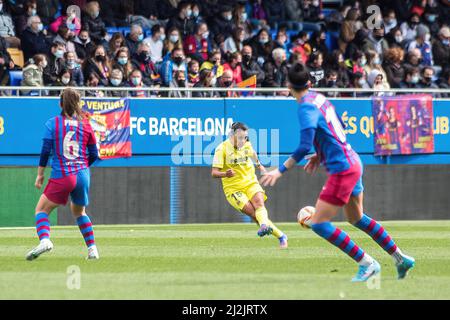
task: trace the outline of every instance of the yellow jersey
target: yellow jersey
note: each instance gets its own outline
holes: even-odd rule
[[[220,169],[221,172],[225,172],[231,168],[235,173],[235,177],[225,177],[221,179],[222,181],[223,187],[225,194],[229,194],[246,189],[249,186],[256,183],[259,184],[255,171],[255,167],[252,158],[255,152],[250,142],[246,142],[243,147],[239,149],[234,147],[228,138],[227,140],[221,143],[215,150],[212,167]]]

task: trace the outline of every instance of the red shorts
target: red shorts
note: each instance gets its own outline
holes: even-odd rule
[[[77,175],[71,175],[63,178],[53,179],[49,179],[48,183],[44,191],[44,195],[51,201],[57,204],[62,205],[66,205],[70,194],[75,188],[77,184]]]
[[[319,196],[319,199],[336,206],[343,206],[348,203],[349,199],[352,194],[359,194],[362,190],[362,170],[361,166],[358,161],[357,163],[351,166],[348,170],[338,173],[329,175],[327,180]]]

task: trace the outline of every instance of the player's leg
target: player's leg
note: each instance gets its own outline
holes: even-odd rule
[[[77,177],[77,183],[75,189],[71,193],[71,209],[72,213],[75,218],[86,245],[88,249],[88,259],[98,259],[99,257],[98,252],[95,241],[93,226],[90,217],[86,213],[85,208],[89,203],[89,197],[88,197],[90,182],[89,170],[87,169],[78,172]]]
[[[385,250],[393,259],[397,267],[399,279],[403,279],[407,274],[408,270],[414,267],[415,263],[415,259],[403,254],[394,241],[380,223],[363,213],[363,191],[354,193],[357,195],[352,195],[348,203],[344,207],[344,212],[349,222],[361,230],[365,232]]]
[[[273,222],[269,219],[267,210],[264,203],[267,195],[265,195],[258,183],[259,188],[253,186],[249,191],[251,198],[251,202],[255,209],[255,216],[257,221],[260,226],[258,233],[259,236],[263,236],[267,234],[273,234],[280,242],[280,248],[287,248],[288,244],[287,241],[287,237],[282,231],[277,228]]]

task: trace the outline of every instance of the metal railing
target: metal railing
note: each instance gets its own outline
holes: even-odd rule
[[[235,88],[201,87],[203,88],[183,87],[178,88],[168,87],[156,87],[143,87],[139,88],[125,87],[74,87],[84,94],[88,91],[95,92],[103,92],[105,97],[110,97],[109,93],[116,92],[125,92],[124,97],[132,97],[133,92],[145,92],[148,97],[159,97],[160,93],[181,92],[225,92],[242,93],[244,92],[254,94],[258,97],[264,97],[271,94],[277,97],[282,97],[281,93],[288,93],[288,88]],[[312,91],[330,94],[351,94],[381,95],[410,94],[432,94],[450,98],[450,89],[366,89],[344,88],[313,88]],[[15,86],[0,86],[0,97],[32,97],[49,96],[49,94],[56,96],[67,87],[53,87],[49,86],[43,87]],[[343,96],[347,98],[352,96]]]

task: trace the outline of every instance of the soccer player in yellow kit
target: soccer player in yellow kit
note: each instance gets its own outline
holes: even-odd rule
[[[258,223],[260,227],[257,233],[260,237],[271,234],[279,239],[280,247],[283,249],[288,247],[288,239],[286,235],[276,227],[268,217],[268,213],[264,203],[267,198],[265,192],[259,184],[255,171],[255,164],[263,174],[266,170],[259,162],[257,155],[248,139],[248,128],[244,123],[236,122],[232,124],[229,138],[220,144],[215,151],[212,168],[212,176],[215,178],[221,178],[225,195],[228,202],[238,211],[249,216]]]

